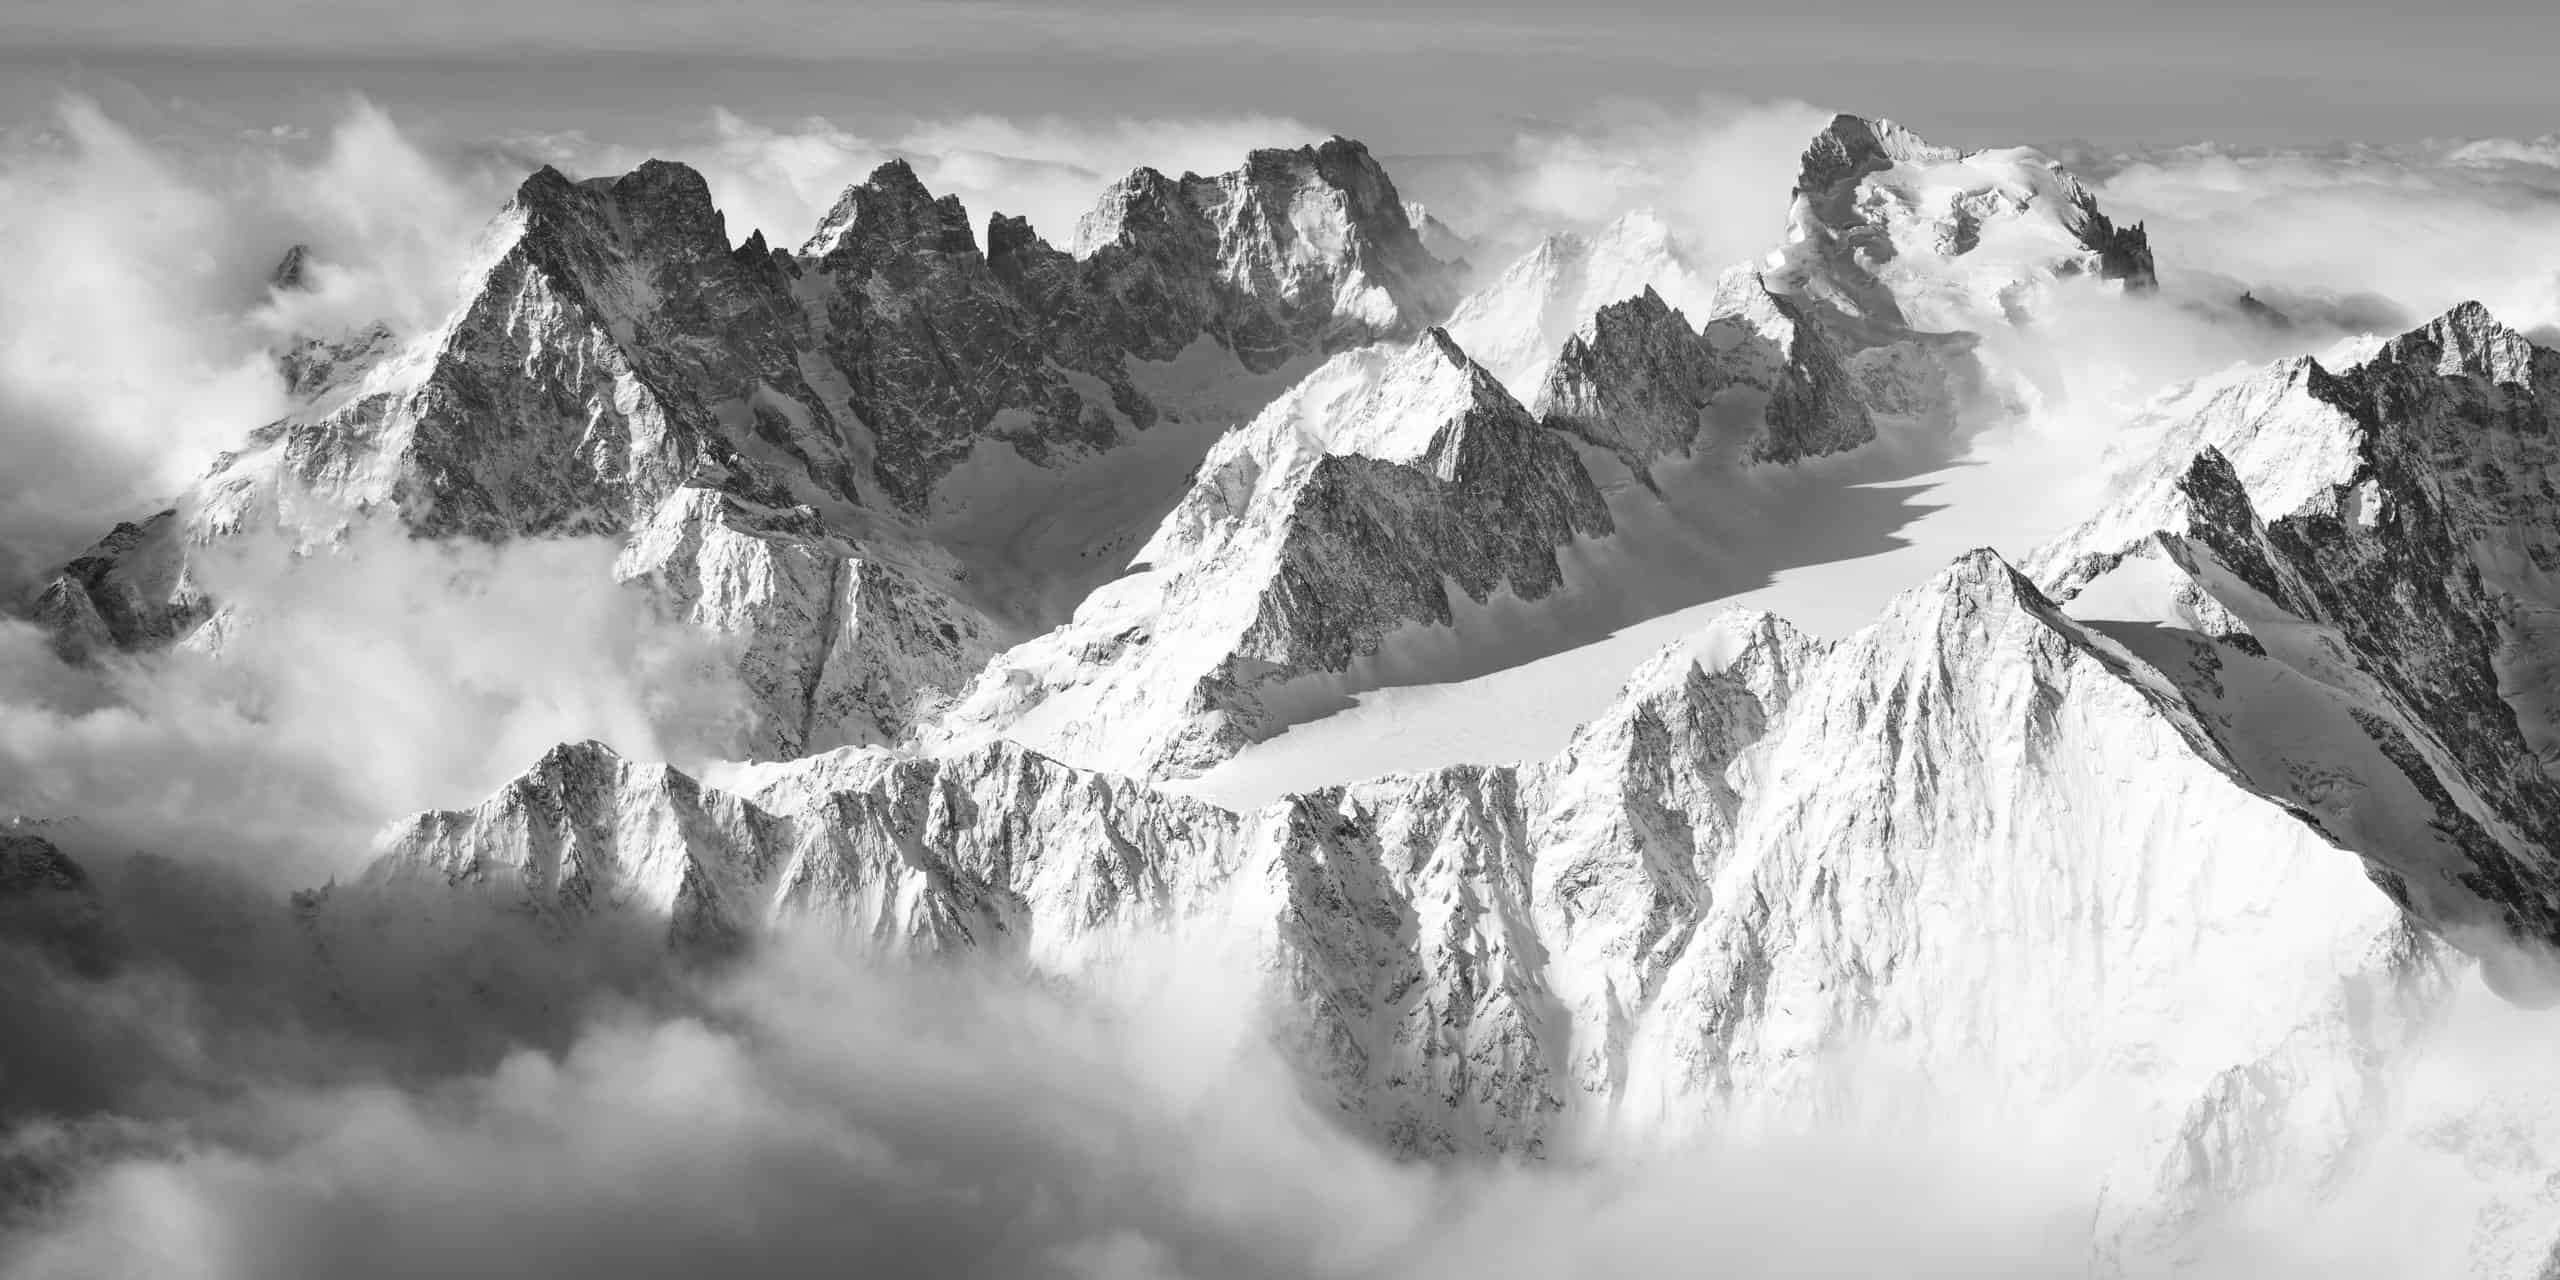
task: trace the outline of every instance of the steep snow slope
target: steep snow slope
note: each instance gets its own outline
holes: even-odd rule
[[[1093,594],[1068,626],[1010,651],[989,668],[931,741],[969,741],[1000,733],[1091,766],[1130,772],[1194,769],[1274,730],[1287,713],[1271,705],[1292,678],[1341,671],[1404,627],[1446,625],[1456,597],[1481,604],[1498,591],[1535,599],[1557,586],[1556,547],[1610,530],[1602,499],[1568,444],[1542,426],[1439,330],[1402,349],[1372,348],[1337,357],[1212,450],[1191,490],[1137,556],[1139,570]]]
[[[2036,572],[2085,615],[2104,620],[2180,678],[2263,788],[2301,805],[2342,843],[2368,854],[2392,894],[2487,956],[2487,977],[2509,996],[2548,1002],[2558,991],[2549,953],[2560,933],[2560,792],[2535,748],[2553,739],[2544,638],[2560,602],[2545,567],[2560,563],[2560,493],[2551,441],[2560,421],[2560,354],[2534,347],[2473,303],[2397,339],[2342,376],[2308,359],[2283,363],[2215,398],[2145,465],[2128,473],[2108,509],[2038,558]]]

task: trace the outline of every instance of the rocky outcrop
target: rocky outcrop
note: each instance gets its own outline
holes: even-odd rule
[[[1417,321],[1437,323],[1455,300],[1454,273],[1424,247],[1391,180],[1363,144],[1337,136],[1318,146],[1254,151],[1240,170],[1208,179],[1188,173],[1176,180],[1144,168],[1112,187],[1076,228],[1075,250],[1110,330],[1150,333],[1154,342],[1129,344],[1143,358],[1167,359],[1200,332],[1212,334],[1254,370],[1270,369],[1297,352],[1326,351],[1411,333]]]
[[[277,291],[297,291],[309,288],[308,273],[311,261],[311,250],[307,244],[298,242],[289,246],[269,275],[268,288]]]
[[[2122,281],[2130,291],[2149,291],[2158,288],[2156,265],[2144,223],[2118,227],[2097,209],[2095,198],[2084,190],[2079,194],[2087,217],[2082,229],[2082,243],[2099,255],[2099,274],[2106,279]]]
[[[1048,321],[1009,290],[980,248],[957,198],[932,196],[905,163],[893,161],[847,192],[803,251],[810,259],[804,288],[816,297],[817,343],[846,379],[850,408],[876,436],[874,466],[880,487],[897,508],[921,513],[935,484],[987,438],[997,439],[1037,464],[1063,452],[1108,448],[1117,433],[1113,408],[1137,403],[1117,360],[1049,342]],[[1092,400],[1077,389],[1070,370],[1109,389]]]
[[[1771,292],[1757,274],[1730,273],[1719,283],[1704,334],[1734,384],[1766,395],[1750,456],[1759,461],[1788,462],[1852,448],[1875,437],[1874,423],[1859,387],[1832,342],[1799,306]]]
[[[399,345],[390,326],[378,322],[333,335],[297,334],[273,355],[289,394],[298,402],[308,404],[357,382],[371,366],[392,355]],[[295,243],[287,251],[270,274],[268,286],[273,293],[293,293],[311,290],[314,258],[308,244]]]
[[[111,652],[157,648],[180,638],[211,613],[211,605],[189,576],[178,511],[169,509],[138,523],[121,523],[96,545],[61,568],[35,598],[31,617],[48,632],[54,649],[65,661],[82,662]]]
[[[356,385],[369,368],[396,353],[398,342],[390,327],[378,323],[334,339],[306,338],[276,354],[277,367],[293,400],[308,404]]]
[[[1702,449],[1748,462],[1786,463],[1852,448],[1875,438],[1874,425],[1827,341],[1789,303],[1770,294],[1753,277],[1719,294],[1714,316],[1702,332],[1654,291],[1600,309],[1562,349],[1535,404],[1549,425],[1612,452],[1649,485],[1654,463],[1688,457]]]
[[[764,509],[715,489],[696,487],[679,492],[632,538],[617,566],[618,577],[647,583],[673,615],[737,645],[735,667],[758,715],[741,748],[756,758],[787,758],[844,745],[896,742],[983,667],[995,649],[985,621],[934,584],[949,572],[872,557],[827,534],[806,512]]]
[[[90,970],[106,962],[109,943],[104,903],[89,874],[42,833],[44,825],[13,820],[0,822],[0,944],[30,946],[47,958]]]
[[[1709,314],[1714,281],[1697,269],[1660,216],[1640,210],[1621,216],[1593,237],[1564,233],[1548,236],[1492,280],[1459,302],[1446,327],[1455,340],[1525,402],[1539,395],[1564,344],[1587,329],[1601,308],[1636,298],[1651,289],[1671,306],[1701,319]]]

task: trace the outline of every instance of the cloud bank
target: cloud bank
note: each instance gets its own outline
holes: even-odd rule
[[[1716,1134],[1708,1143],[1579,1164],[1419,1163],[1396,1158],[1346,1128],[1275,1047],[1251,957],[1167,943],[1074,990],[968,962],[911,965],[788,941],[722,971],[685,970],[612,915],[573,924],[443,913],[435,932],[410,925],[419,905],[338,893],[293,923],[277,905],[158,867],[110,876],[121,951],[106,972],[77,973],[0,938],[0,1012],[49,1014],[52,1041],[0,1047],[16,1082],[0,1178],[42,1190],[0,1226],[0,1271],[45,1279],[146,1273],[179,1277],[844,1275],[1522,1280],[1556,1275],[2042,1277],[2083,1271],[2091,1211],[2079,1154],[2022,1140],[2017,1116],[1928,1108],[1889,1126]],[[2540,1076],[2555,1032],[2474,987],[2446,1037],[2413,1066],[2391,1112],[2368,1117],[2376,1149],[2308,1220],[2232,1221],[2200,1256],[2128,1259],[2127,1275],[2405,1277],[2452,1257],[2480,1214],[2536,1211],[2549,1113]],[[2483,1177],[2468,1134],[2503,1134],[2495,1175]]]
[[[658,618],[645,594],[617,586],[610,569],[618,547],[600,537],[488,545],[427,543],[375,524],[336,547],[305,555],[279,541],[253,540],[207,549],[198,563],[204,587],[228,609],[217,653],[190,646],[77,668],[60,663],[34,626],[0,619],[0,811],[81,820],[66,840],[82,848],[143,848],[261,869],[271,885],[309,884],[359,869],[374,829],[418,808],[475,802],[558,742],[598,737],[639,758],[699,761],[733,738],[747,712],[724,654],[707,636]]]
[[[495,207],[493,177],[434,161],[374,106],[354,101],[314,152],[269,135],[209,147],[143,137],[84,98],[62,100],[52,119],[0,142],[0,358],[0,540],[0,606],[112,524],[162,505],[213,458],[288,407],[269,350],[306,336],[331,337],[378,320],[415,334],[449,311],[469,238]],[[300,242],[316,252],[307,290],[277,293],[267,279],[286,249]]]
[[[2256,152],[2207,145],[2142,153],[2102,161],[2101,199],[2123,219],[2147,220],[2166,275],[2192,273],[2236,282],[2278,305],[2316,315],[2381,299],[2392,309],[2372,318],[2397,323],[2422,320],[2465,300],[2478,300],[2518,329],[2549,329],[2560,322],[2560,143],[2493,139],[2406,146]]]
[[[1497,269],[1548,232],[1593,232],[1629,210],[1648,208],[1662,215],[1708,273],[1765,254],[1784,233],[1790,195],[1806,145],[1834,113],[1798,101],[1760,103],[1705,97],[1683,108],[1633,101],[1603,101],[1581,120],[1534,123],[1517,131],[1505,146],[1487,153],[1390,161],[1401,190],[1488,247],[1480,268]]]
[[[229,1081],[188,1053],[130,1054],[139,1019],[122,1023],[127,1058],[197,1066],[184,1111],[139,1126],[73,1125],[53,1131],[55,1194],[0,1250],[10,1275],[326,1276],[820,1274],[1103,1277],[1535,1277],[1570,1270],[1684,1274],[1849,1273],[2043,1275],[2072,1258],[2068,1207],[2044,1203],[2015,1153],[1753,1141],[1612,1170],[1443,1167],[1397,1161],[1342,1128],[1271,1049],[1248,967],[1205,954],[1145,956],[1100,989],[1076,993],[962,965],[912,968],[787,947],[734,972],[649,983],[623,965],[594,965],[599,992],[543,991],[578,1013],[522,1022],[534,1044],[430,1063],[421,1042],[383,1029],[452,1021],[388,979],[432,974],[426,963],[376,964],[386,977],[342,985],[407,1015],[355,1026],[319,997],[247,1005],[212,981],[180,978],[151,1005],[181,1033],[235,1048],[251,1025],[266,1038],[264,1068]],[[588,938],[514,939],[493,931],[476,939],[483,984],[520,981],[542,955],[562,965]],[[333,985],[275,960],[214,970],[292,991]],[[134,1002],[132,972],[73,993]],[[169,1081],[130,1077],[112,1101],[129,1108]],[[522,1007],[534,992],[503,985],[478,1003]],[[1932,1177],[1964,1170],[1964,1189]]]

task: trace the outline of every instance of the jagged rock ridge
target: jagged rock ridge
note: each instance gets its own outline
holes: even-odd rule
[[[800,256],[769,249],[759,233],[735,249],[698,173],[658,161],[618,178],[576,182],[549,168],[531,176],[487,234],[466,303],[439,329],[351,374],[316,354],[288,371],[318,383],[310,410],[257,431],[182,503],[188,542],[280,525],[301,539],[326,541],[361,515],[395,515],[419,536],[478,538],[659,532],[623,558],[625,576],[669,583],[673,611],[741,638],[761,720],[750,751],[782,755],[845,741],[884,741],[975,668],[1014,620],[1005,601],[973,597],[968,573],[932,535],[938,485],[995,449],[1054,472],[1154,427],[1162,412],[1140,387],[1147,367],[1209,344],[1251,371],[1376,338],[1415,333],[1447,307],[1447,268],[1422,249],[1385,174],[1360,144],[1338,139],[1318,147],[1255,153],[1236,174],[1179,183],[1181,220],[1131,217],[1129,192],[1162,180],[1142,173],[1113,192],[1114,240],[1082,261],[1040,243],[1018,219],[994,218],[982,252],[956,199],[934,197],[897,161],[850,189]],[[183,630],[195,606],[173,596],[154,618],[123,629],[146,643]],[[865,625],[885,613],[834,607],[864,597],[913,601],[929,623]],[[1070,504],[1074,487],[1062,477],[1022,501]],[[773,626],[824,628],[830,618],[854,625],[843,635],[774,634]],[[835,672],[847,662],[880,678],[847,686]],[[716,559],[676,565],[670,553]]]

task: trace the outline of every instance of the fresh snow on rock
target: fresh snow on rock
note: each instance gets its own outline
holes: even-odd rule
[[[2549,956],[2560,930],[2560,794],[2542,753],[2556,738],[2545,648],[2560,606],[2546,566],[2560,565],[2560,459],[2549,443],[2560,428],[2560,354],[2536,348],[2472,303],[2397,339],[2342,377],[2307,359],[2285,362],[2212,396],[2146,463],[2122,477],[2114,503],[2037,558],[2035,572],[2084,615],[2109,621],[2209,707],[2253,777],[2375,863],[2377,878],[2402,902],[2488,956],[2487,976],[2506,993],[2544,1003],[2560,996]]]
[[[1927,143],[1893,122],[1841,115],[1813,142],[1803,159],[1785,244],[1756,267],[1771,290],[1799,301],[1838,342],[1870,408],[1880,413],[1949,417],[1970,400],[1999,403],[2017,393],[1999,370],[1985,370],[1976,351],[1979,334],[2029,322],[2059,280],[2093,275],[2139,291],[2156,285],[2150,246],[2141,227],[2116,228],[2086,188],[2056,162],[2029,147],[1963,152]]]
[[[1401,1154],[1611,1161],[1751,1132],[1981,1116],[2087,1156],[2054,1189],[2086,1210],[2093,1272],[2199,1264],[2232,1238],[2379,1215],[2411,1169],[2437,1182],[2411,1203],[2478,1273],[2535,1274],[2560,1236],[2547,1046],[2516,1008],[2560,1001],[2560,360],[2470,304],[2409,333],[2208,377],[2165,394],[2097,442],[2004,427],[2039,394],[2000,355],[2075,278],[2152,288],[2151,246],[2050,158],[2024,148],[1956,152],[1884,121],[1838,116],[1808,147],[1774,254],[1704,273],[1653,214],[1542,242],[1461,299],[1455,233],[1404,200],[1358,142],[1256,152],[1228,175],[1135,173],[1110,187],[1064,251],[999,213],[984,225],[895,162],[848,189],[797,253],[731,239],[700,175],[659,161],[604,180],[537,172],[486,233],[461,306],[431,333],[315,336],[277,353],[296,403],[167,511],[116,528],[47,583],[33,609],[65,659],[92,663],[218,631],[191,556],[207,540],[280,528],[311,550],[374,518],[430,539],[616,538],[615,576],[725,643],[756,713],[737,762],[701,774],[565,743],[485,802],[398,821],[362,880],[307,896],[311,916],[397,889],[433,911],[525,913],[557,933],[609,919],[711,958],[789,930],[896,957],[988,955],[1045,981],[1098,979],[1152,938],[1205,938],[1246,958],[1286,1051],[1349,1125]],[[0,827],[0,905],[98,926],[86,876],[40,836]]]
[[[1456,768],[1295,795],[1240,815],[996,745],[933,759],[852,750],[743,771],[726,790],[589,745],[565,747],[479,808],[421,815],[388,835],[375,879],[426,878],[552,915],[635,909],[667,918],[671,942],[728,947],[789,921],[899,952],[988,947],[1062,977],[1107,967],[1135,932],[1194,928],[1250,944],[1293,1051],[1355,1121],[1415,1153],[1624,1151],[1729,1126],[1883,1114],[1936,1097],[2088,1126],[2145,1175],[2169,1161],[2196,1100],[2331,1012],[2381,957],[2417,947],[2354,858],[2242,783],[2164,677],[2057,610],[1995,555],[1968,556],[1844,642],[1817,641],[1766,615],[1738,614],[1639,670],[1616,703],[1552,760],[1532,767]]]
[[[1113,188],[1092,221],[1109,228],[1080,260],[1040,242],[1019,219],[992,218],[983,247],[956,199],[935,197],[895,161],[848,190],[798,256],[767,247],[760,231],[735,249],[703,179],[685,166],[654,161],[620,178],[579,181],[542,169],[485,233],[458,311],[394,355],[287,354],[307,403],[223,458],[148,541],[154,558],[109,571],[139,537],[120,534],[60,575],[45,610],[71,654],[168,642],[209,613],[183,573],[184,544],[280,527],[305,546],[330,544],[359,520],[396,518],[418,536],[483,540],[595,533],[630,540],[621,576],[657,586],[670,613],[735,639],[758,725],[741,749],[784,756],[837,743],[889,741],[968,680],[997,646],[1062,622],[1085,592],[1111,577],[1171,507],[1209,444],[1333,349],[1417,333],[1451,304],[1455,270],[1424,251],[1388,178],[1360,144],[1338,138],[1319,147],[1257,152],[1234,174],[1172,181],[1145,170]]]
[[[1272,704],[1294,679],[1342,672],[1406,627],[1446,625],[1456,599],[1482,604],[1498,592],[1534,600],[1558,586],[1557,548],[1609,530],[1607,510],[1569,443],[1546,429],[1439,330],[1401,349],[1368,348],[1335,358],[1213,449],[1191,490],[1137,555],[1135,571],[1091,595],[1069,625],[1007,653],[988,669],[942,729],[942,741],[967,741],[999,733],[1085,765],[1136,773],[1193,770],[1273,731],[1286,713]]]

